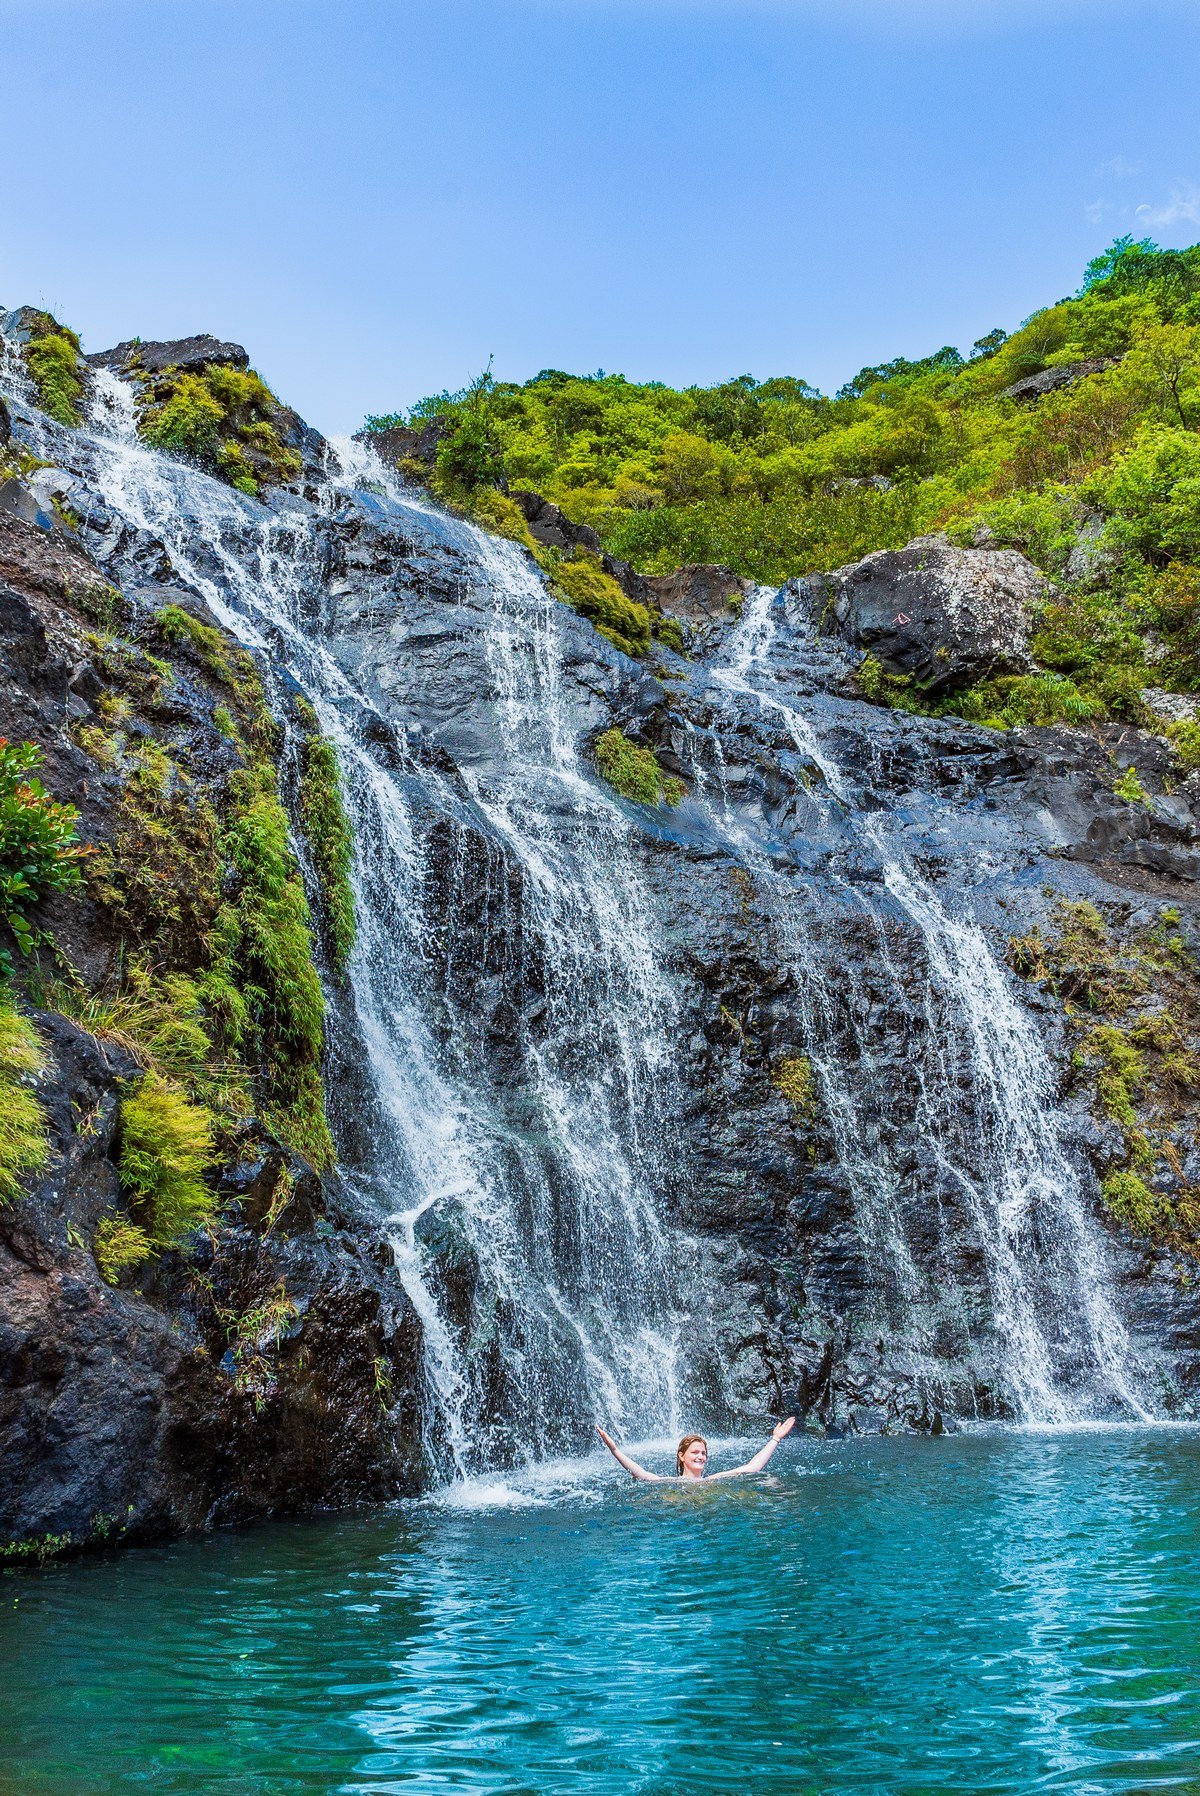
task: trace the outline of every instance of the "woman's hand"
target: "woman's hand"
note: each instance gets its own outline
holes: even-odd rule
[[[796,1418],[793,1414],[777,1425],[772,1432],[772,1439],[777,1442],[781,1440],[791,1431],[795,1424]]]

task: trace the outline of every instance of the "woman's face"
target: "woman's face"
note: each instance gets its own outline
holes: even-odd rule
[[[684,1477],[699,1478],[703,1477],[708,1457],[706,1444],[702,1440],[693,1442],[684,1452],[682,1461]]]

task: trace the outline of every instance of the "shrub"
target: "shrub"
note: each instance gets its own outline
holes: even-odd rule
[[[595,762],[601,774],[618,793],[635,802],[657,806],[663,798],[671,806],[678,805],[683,795],[683,782],[665,776],[652,752],[631,742],[618,728],[610,728],[597,739],[594,749]]]
[[[146,376],[139,411],[139,431],[152,446],[186,455],[240,490],[258,497],[264,484],[290,480],[300,471],[301,457],[283,444],[276,429],[281,409],[264,381],[253,371],[212,364],[199,373],[170,368],[158,375]]]
[[[75,428],[80,422],[79,403],[83,393],[79,339],[74,333],[56,326],[47,318],[50,328],[34,336],[24,349],[25,366],[37,391],[41,409],[50,417],[61,424]]]
[[[102,1217],[96,1227],[92,1249],[97,1268],[105,1282],[114,1286],[118,1285],[123,1275],[140,1267],[153,1253],[150,1238],[144,1230],[124,1215],[114,1214]]]
[[[0,737],[0,916],[8,923],[23,950],[28,951],[37,938],[24,913],[49,891],[69,891],[80,885],[82,851],[77,845],[78,812],[71,806],[54,801],[32,773],[44,760],[42,751],[32,742],[14,743]]]
[[[16,1011],[9,1001],[0,994],[0,1206],[8,1202],[20,1193],[22,1177],[43,1167],[49,1155],[45,1112],[26,1082],[43,1069],[46,1055],[33,1025]]]
[[[225,419],[225,409],[203,376],[193,373],[181,373],[174,378],[164,399],[141,416],[140,433],[151,446],[188,455],[202,462],[215,461],[219,442],[219,434]]]
[[[1150,800],[1142,784],[1136,767],[1130,764],[1113,784],[1113,795],[1128,803],[1150,804]]]
[[[481,487],[471,494],[468,509],[472,521],[485,529],[514,541],[535,553],[538,547],[531,534],[524,515],[515,501],[491,487]]]
[[[1163,732],[1171,746],[1176,764],[1186,776],[1200,769],[1200,722],[1191,718],[1168,723]]]
[[[213,1159],[212,1124],[207,1110],[193,1104],[154,1073],[148,1073],[122,1102],[119,1168],[122,1183],[143,1218],[146,1237],[159,1246],[176,1246],[215,1214],[215,1201],[203,1178]]]

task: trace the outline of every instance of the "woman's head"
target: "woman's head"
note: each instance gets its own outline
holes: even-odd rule
[[[707,1445],[703,1436],[696,1434],[684,1435],[679,1444],[677,1450],[677,1476],[689,1476],[698,1478],[703,1476],[707,1460]]]

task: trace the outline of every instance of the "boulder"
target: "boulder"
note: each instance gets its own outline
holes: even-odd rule
[[[667,575],[646,577],[645,582],[654,603],[665,613],[687,623],[704,624],[715,621],[728,622],[737,614],[745,597],[753,587],[753,582],[737,575],[726,567],[704,564],[685,564]]]
[[[1121,358],[1117,356],[1102,356],[1087,359],[1076,363],[1047,368],[1019,380],[1002,390],[1001,396],[1024,402],[1034,401],[1050,393],[1070,386],[1089,375],[1101,372],[1116,364]]]
[[[435,463],[440,444],[449,433],[449,426],[444,418],[436,416],[417,426],[396,426],[386,431],[365,431],[358,433],[358,440],[368,444],[386,465],[400,469],[404,463],[416,461],[430,468]]]
[[[1026,557],[1013,549],[955,548],[939,537],[917,538],[900,550],[877,552],[832,574],[812,576],[807,584],[821,628],[874,655],[889,673],[912,676],[925,692],[936,693],[964,686],[987,674],[1026,671],[1031,665],[1027,649],[1034,609],[1050,585]]]
[[[221,341],[210,335],[199,334],[177,340],[149,342],[136,339],[123,342],[110,349],[86,357],[89,367],[108,369],[115,373],[141,372],[148,374],[160,374],[170,367],[195,373],[210,365],[227,365],[243,371],[249,367],[249,355],[241,345]]]

